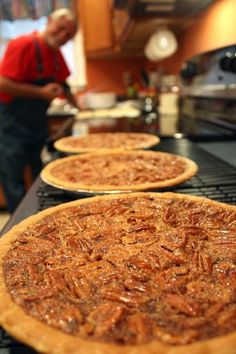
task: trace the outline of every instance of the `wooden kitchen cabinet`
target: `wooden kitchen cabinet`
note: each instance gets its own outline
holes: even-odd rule
[[[112,49],[114,45],[114,38],[112,22],[112,15],[111,0],[101,0],[97,1],[91,0],[78,0],[78,9],[80,21],[82,28],[83,32],[85,49],[86,53],[90,53],[96,51],[102,51]]]
[[[138,39],[136,35],[133,41],[133,31],[136,27],[136,21],[130,18],[128,12],[122,9],[115,9],[112,0],[101,0],[97,1],[93,0],[77,0],[77,9],[79,16],[80,25],[82,29],[84,41],[84,45],[86,56],[90,58],[116,56],[132,55],[137,56],[143,55],[143,40],[148,38],[147,30],[142,28],[138,33]],[[140,44],[140,37],[142,43]],[[131,41],[129,40],[131,36]]]

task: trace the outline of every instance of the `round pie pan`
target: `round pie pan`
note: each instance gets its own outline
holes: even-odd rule
[[[107,190],[101,191],[89,190],[85,190],[79,189],[77,190],[66,188],[63,187],[46,179],[45,176],[41,175],[41,180],[42,178],[43,182],[57,189],[59,189],[66,193],[70,196],[72,197],[85,196],[91,196],[108,194],[112,194],[129,193],[134,192],[134,190]]]

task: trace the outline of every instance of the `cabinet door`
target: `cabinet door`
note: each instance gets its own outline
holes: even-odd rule
[[[82,26],[84,38],[85,51],[88,52],[111,49],[113,45],[112,13],[111,0],[79,0],[79,12],[80,22]]]

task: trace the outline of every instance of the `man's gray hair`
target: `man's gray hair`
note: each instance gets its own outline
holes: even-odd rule
[[[67,18],[67,19],[72,21],[76,24],[77,24],[77,20],[74,14],[70,9],[66,8],[60,8],[51,13],[49,16],[52,20],[57,20],[63,17]]]

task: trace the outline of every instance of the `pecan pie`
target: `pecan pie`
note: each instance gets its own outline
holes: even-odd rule
[[[119,148],[124,150],[143,149],[149,148],[153,146],[158,144],[160,141],[159,137],[151,134],[143,133],[116,132],[115,132],[111,133],[95,133],[86,135],[65,137],[58,140],[54,143],[55,148],[60,151],[70,153],[76,153],[93,152],[99,149],[106,150],[115,149]]]
[[[93,354],[181,354],[185,353],[204,354],[236,354],[236,207],[220,203],[203,198],[171,193],[144,193],[143,192],[94,197],[59,205],[39,213],[25,220],[6,234],[0,241],[0,322],[12,335],[43,353],[58,354]]]
[[[73,191],[98,192],[130,191],[137,190],[146,190],[173,186],[183,182],[192,177],[197,171],[197,165],[193,161],[183,157],[163,152],[145,151],[141,150],[125,151],[116,150],[111,152],[106,152],[90,153],[62,158],[49,163],[42,171],[41,176],[44,181],[57,187]]]

